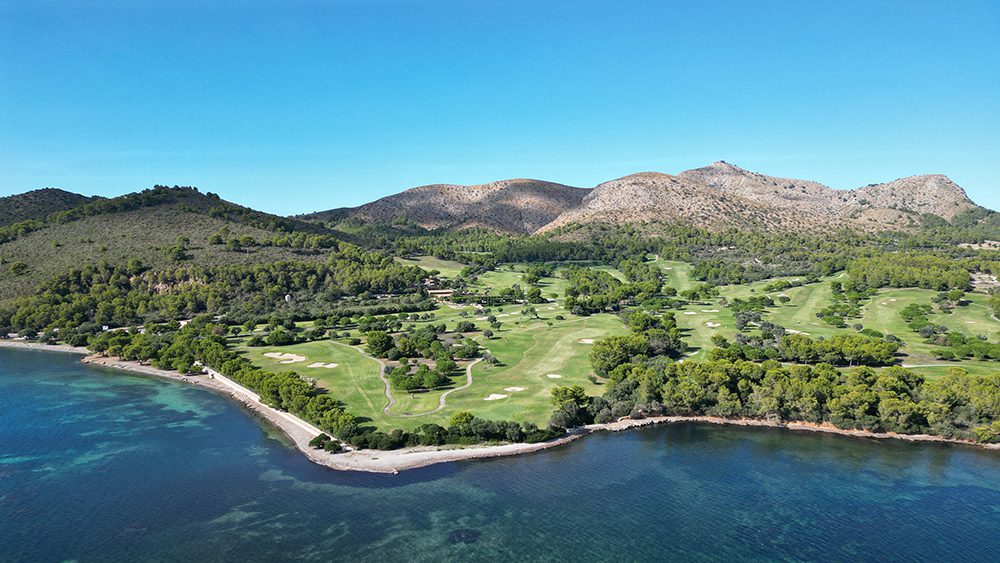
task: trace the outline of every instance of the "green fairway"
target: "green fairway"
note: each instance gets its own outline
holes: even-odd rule
[[[593,374],[588,357],[592,341],[608,335],[626,333],[627,329],[616,316],[609,315],[597,315],[589,317],[578,317],[555,323],[550,327],[537,321],[502,333],[499,337],[488,341],[479,339],[504,365],[492,366],[483,363],[477,364],[472,371],[476,384],[469,388],[456,392],[448,398],[449,409],[466,410],[487,418],[501,418],[542,424],[547,421],[553,408],[549,402],[551,388],[565,385],[580,385],[593,394],[599,394],[601,389],[587,378]],[[506,397],[487,400],[491,395]]]
[[[663,260],[656,256],[652,263],[661,269],[667,277],[667,284],[680,292],[693,287],[699,283],[691,277],[692,265],[686,262]]]
[[[459,272],[465,267],[465,264],[453,261],[441,259],[433,256],[421,256],[409,258],[395,258],[401,264],[417,266],[429,271],[435,270],[439,271],[441,276],[453,278],[458,276]]]
[[[242,348],[238,350],[255,364],[272,371],[281,372],[294,372],[315,382],[317,386],[324,389],[337,399],[343,402],[351,413],[373,420],[377,424],[391,423],[382,410],[387,404],[384,385],[379,377],[379,364],[355,348],[344,344],[324,340],[279,347]],[[264,357],[268,353],[294,354],[305,359],[292,363],[284,363],[279,359]],[[319,367],[313,368],[308,367],[312,363],[337,364],[334,368]]]
[[[959,362],[946,362],[935,359],[935,353],[941,347],[926,343],[922,337],[911,329],[899,315],[900,311],[910,304],[929,304],[937,292],[924,289],[907,288],[881,290],[863,309],[862,323],[866,326],[882,332],[894,334],[905,342],[906,357],[903,361],[905,365],[925,365],[936,364],[941,368],[913,368],[916,372],[936,375],[944,372],[948,366],[959,366],[973,373],[993,373],[1000,369],[997,362],[966,360]],[[965,296],[971,302],[955,308],[951,314],[936,312],[928,316],[930,321],[971,337],[983,335],[995,341],[1000,325],[992,316],[992,311],[988,305],[988,295],[970,293]]]
[[[486,309],[440,301],[430,320],[406,321],[404,325],[445,324],[450,331],[461,321],[473,322],[478,332],[468,333],[503,363],[494,366],[482,361],[472,366],[473,383],[466,388],[466,361],[452,377],[453,385],[441,390],[410,393],[393,390],[394,403],[387,414],[384,410],[388,404],[378,362],[358,348],[327,340],[281,347],[240,348],[256,364],[271,370],[292,371],[310,379],[344,403],[349,411],[383,429],[412,429],[426,423],[445,424],[455,412],[468,411],[482,418],[516,420],[544,425],[551,414],[550,393],[555,386],[580,385],[591,394],[601,394],[601,385],[591,380],[593,374],[588,357],[592,341],[629,331],[617,316],[605,313],[582,318],[566,312],[561,304],[567,282],[559,275],[560,267],[554,277],[542,279],[539,285],[550,302],[533,305],[539,318],[521,314],[526,304],[496,306]],[[720,303],[768,294],[777,302],[765,312],[763,318],[814,338],[856,333],[854,328],[836,328],[818,319],[816,313],[832,302],[831,282],[844,276],[839,274],[811,284],[770,292],[764,290],[774,279],[719,288],[720,297],[672,310],[691,350],[688,360],[705,360],[714,346],[711,340],[717,333],[731,340],[736,334],[733,312]],[[901,363],[926,377],[939,377],[950,367],[959,366],[974,374],[994,373],[997,368],[996,362],[978,361],[946,362],[934,359],[935,348],[909,329],[898,313],[909,303],[930,303],[936,292],[922,289],[887,289],[881,291],[862,308],[863,317],[853,322],[903,339]],[[931,321],[972,336],[983,334],[995,338],[1000,325],[993,317],[985,294],[968,294],[969,304],[956,308],[952,314],[932,313]],[[522,277],[528,265],[508,264],[477,276],[468,286],[475,291],[495,291],[518,284],[527,289]],[[695,286],[690,263],[655,259],[652,263],[663,270],[670,286],[683,290]],[[428,256],[404,261],[442,272],[442,277],[456,276],[464,265]],[[299,355],[304,359],[287,364],[263,354],[271,352]],[[616,268],[593,267],[624,280]],[[490,327],[487,316],[492,315],[502,324],[499,330]],[[491,328],[496,335],[489,340],[480,331]],[[782,305],[777,297],[786,295],[791,301]],[[334,368],[309,365],[336,363]],[[444,394],[445,406],[437,410]],[[797,283],[800,278],[782,278]]]

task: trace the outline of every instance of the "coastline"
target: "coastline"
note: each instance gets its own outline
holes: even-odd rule
[[[750,427],[774,428],[794,431],[823,433],[858,438],[867,438],[883,440],[901,440],[915,442],[938,443],[969,446],[991,450],[1000,450],[1000,443],[985,443],[925,434],[904,434],[892,432],[876,432],[864,430],[838,428],[828,423],[814,423],[798,421],[774,421],[744,418],[732,419],[719,417],[691,415],[693,416],[664,416],[641,419],[628,419],[610,423],[590,425],[583,427],[595,432],[600,431],[618,432],[642,427],[662,424],[697,423]]]
[[[101,366],[144,375],[150,375],[197,386],[227,395],[256,415],[272,424],[290,438],[298,450],[312,462],[335,470],[383,473],[394,473],[440,463],[526,454],[560,446],[597,432],[617,432],[662,424],[703,423],[736,426],[776,428],[797,431],[819,432],[858,438],[895,439],[908,441],[964,445],[1000,451],[1000,444],[989,444],[922,434],[875,433],[870,431],[843,429],[827,424],[725,418],[706,416],[666,416],[621,420],[609,423],[589,425],[572,430],[560,438],[533,444],[519,443],[479,446],[424,446],[394,450],[352,450],[335,454],[310,447],[308,442],[320,433],[319,429],[292,414],[264,405],[256,394],[211,369],[205,374],[187,376],[135,362],[91,354],[87,349],[65,345],[52,345],[0,339],[0,347],[82,354],[81,363]]]
[[[97,355],[84,348],[65,345],[49,345],[0,338],[0,348],[61,352],[82,355],[81,363],[167,379],[178,382],[197,386],[229,396],[257,416],[282,431],[302,454],[312,462],[336,470],[395,474],[401,471],[447,462],[517,455],[556,447],[575,440],[590,432],[582,430],[572,431],[565,436],[544,442],[532,444],[518,443],[481,446],[425,446],[386,451],[378,450],[352,450],[335,454],[310,447],[308,442],[322,431],[289,413],[272,408],[262,403],[256,394],[211,369],[205,368],[210,373],[188,376],[131,361]]]

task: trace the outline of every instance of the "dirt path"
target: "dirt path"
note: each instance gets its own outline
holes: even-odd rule
[[[385,396],[387,400],[386,406],[382,409],[384,414],[391,417],[408,418],[423,416],[435,413],[446,407],[446,402],[447,396],[453,393],[470,387],[473,383],[472,368],[482,360],[482,357],[475,360],[466,367],[466,382],[463,386],[456,387],[445,392],[439,397],[439,404],[435,409],[421,413],[409,414],[399,414],[391,412],[392,407],[396,405],[397,401],[393,396],[391,390],[391,383],[385,375],[387,364],[384,360],[371,356],[358,347],[355,347],[364,357],[372,359],[379,364],[379,377],[383,383],[385,388]]]

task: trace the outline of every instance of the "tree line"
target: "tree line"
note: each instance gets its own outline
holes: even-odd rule
[[[646,362],[621,364],[611,371],[605,391],[600,397],[587,396],[580,387],[553,390],[553,402],[557,408],[551,423],[568,428],[584,424],[608,422],[623,417],[638,418],[663,415],[703,415],[730,418],[749,418],[788,422],[829,423],[839,428],[912,434],[920,433],[985,442],[1000,442],[1000,374],[974,377],[959,368],[952,368],[942,377],[927,381],[919,375],[897,366],[878,371],[867,366],[843,372],[827,364],[786,366],[772,360],[757,362],[719,360],[704,362]]]

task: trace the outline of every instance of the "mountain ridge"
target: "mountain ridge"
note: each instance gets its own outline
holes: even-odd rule
[[[652,171],[635,173],[585,188],[529,178],[516,178],[475,185],[433,184],[419,186],[360,205],[283,218],[296,224],[290,229],[324,231],[325,225],[350,220],[363,224],[386,225],[404,223],[432,230],[482,229],[516,235],[541,233],[576,223],[619,224],[651,222],[676,222],[713,230],[730,228],[810,232],[847,227],[870,232],[913,229],[919,226],[922,214],[932,214],[949,221],[963,211],[979,208],[959,185],[943,174],[916,175],[850,189],[835,189],[815,181],[764,175],[721,160],[708,165],[674,174]],[[54,213],[74,213],[82,206],[119,200],[91,197],[51,188],[0,198],[0,227],[31,219],[43,219]],[[277,220],[280,216],[254,212]]]
[[[918,226],[921,214],[928,213],[949,220],[962,211],[978,207],[959,186],[941,173],[911,176],[851,189],[834,189],[816,181],[771,176],[743,169],[724,160],[675,174],[650,171],[632,174],[583,189],[546,181],[520,178],[470,186],[439,184],[419,186],[358,206],[297,216],[302,219],[335,222],[348,218],[381,225],[404,219],[428,229],[460,230],[475,227],[513,234],[536,234],[576,223],[619,224],[657,221],[689,223],[714,231],[722,228],[813,231],[835,227],[849,227],[867,231],[904,230]]]

